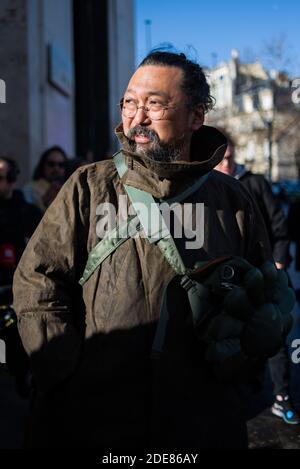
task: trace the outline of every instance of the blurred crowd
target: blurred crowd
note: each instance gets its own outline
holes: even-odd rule
[[[81,165],[92,163],[94,159],[92,151],[87,151],[85,157],[69,158],[63,148],[59,146],[53,146],[43,152],[33,173],[32,180],[19,189],[18,180],[20,172],[17,162],[10,158],[0,157],[0,339],[5,342],[5,357],[0,357],[0,362],[5,360],[7,369],[14,378],[16,390],[22,398],[27,398],[31,391],[29,360],[19,337],[15,316],[11,307],[12,301],[12,286],[14,271],[30,238],[33,234],[44,213],[55,198],[67,178]]]

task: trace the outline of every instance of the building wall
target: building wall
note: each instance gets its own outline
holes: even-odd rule
[[[69,69],[70,79],[74,84],[73,53],[73,31],[72,0],[50,0],[27,0],[28,50],[29,98],[30,165],[32,170],[44,149],[52,145],[61,145],[69,155],[74,156],[74,86],[67,95],[52,85],[48,79],[48,45],[54,45],[64,58]],[[64,64],[60,69],[60,73],[64,73]]]
[[[62,145],[69,155],[74,156],[75,149],[74,134],[74,81],[73,30],[73,4],[72,0],[43,0],[43,15],[44,29],[43,54],[46,54],[44,63],[47,63],[47,47],[49,44],[54,45],[64,61],[59,72],[63,74],[68,74],[68,80],[71,84],[67,94],[60,91],[50,84],[44,75],[45,89],[45,105],[46,127],[45,142],[46,146],[57,144]]]
[[[285,179],[297,179],[298,173],[295,158],[299,145],[299,129],[293,123],[296,110],[292,103],[288,87],[288,80],[270,82],[269,78],[260,63],[248,64],[240,64],[236,53],[229,62],[221,64],[217,67],[207,72],[212,94],[216,100],[215,109],[208,114],[206,123],[224,128],[230,133],[236,144],[236,155],[238,163],[244,163],[253,171],[268,176],[271,170],[272,180]],[[274,98],[274,92],[280,99],[285,98],[283,106],[279,107],[277,102]],[[272,146],[271,157],[269,150]]]
[[[110,93],[109,97],[110,103],[110,121],[111,147],[112,151],[116,151],[118,147],[118,143],[114,135],[113,130],[120,121],[120,115],[118,105],[119,101],[123,95],[129,80],[135,68],[134,57],[134,15],[133,0],[109,0],[108,5],[109,37],[109,79]]]
[[[72,67],[73,57],[72,0],[1,0],[0,5],[0,78],[6,82],[6,103],[0,105],[0,129],[1,153],[18,161],[21,171],[20,184],[30,179],[34,167],[42,151],[49,145],[61,144],[71,156],[74,151],[74,126],[73,122],[74,108],[74,94],[72,90],[68,96],[63,94],[52,86],[48,81],[47,52],[47,45],[55,40],[57,47],[61,50],[70,66],[71,79],[75,79]]]
[[[0,103],[0,132],[1,154],[16,159],[21,167],[20,186],[29,179],[42,151],[49,146],[56,144],[61,145],[71,157],[76,155],[75,120],[74,13],[74,0],[0,0],[0,80],[4,80],[6,87],[6,103]],[[105,90],[100,79],[101,100],[105,105],[105,121],[96,122],[94,131],[101,134],[101,126],[108,121],[109,131],[102,138],[111,140],[106,144],[114,151],[118,146],[113,130],[120,118],[117,104],[134,69],[134,13],[133,0],[107,0],[107,18],[103,18],[108,23],[108,52],[106,43],[97,45],[97,40],[93,41],[93,50],[96,58],[99,51],[104,48],[109,57],[109,70],[104,70],[100,78],[107,74],[108,78]],[[60,60],[54,61],[56,74],[67,76],[67,88],[62,89],[56,84],[50,83],[48,78],[49,44],[54,46]],[[88,8],[91,0],[78,0]],[[97,106],[94,96],[89,98],[93,106]],[[95,28],[97,28],[97,18],[95,18]]]
[[[0,104],[0,155],[15,159],[19,162],[23,175],[28,174],[26,164],[30,150],[29,144],[28,131],[28,60],[26,42],[27,44],[27,21],[26,0],[1,0],[0,5],[0,78],[6,83],[6,103]]]

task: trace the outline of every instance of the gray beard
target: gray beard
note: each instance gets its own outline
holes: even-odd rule
[[[183,147],[179,147],[172,144],[157,144],[152,147],[147,149],[139,145],[135,144],[135,152],[141,156],[145,156],[155,161],[162,162],[172,162],[183,159]]]
[[[127,138],[128,143],[131,151],[141,156],[145,156],[155,161],[160,162],[172,162],[184,159],[185,151],[185,140],[183,139],[174,142],[166,144],[162,143],[156,138],[151,142],[151,146],[146,149],[144,145],[140,145],[130,139]]]

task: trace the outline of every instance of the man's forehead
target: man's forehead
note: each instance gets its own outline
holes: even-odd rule
[[[126,92],[134,92],[145,91],[149,94],[160,94],[163,96],[169,95],[170,91],[176,90],[180,90],[180,86],[182,82],[183,74],[182,70],[177,67],[171,66],[147,65],[138,68],[130,80]]]
[[[169,97],[169,95],[163,91],[158,89],[155,90],[155,89],[152,90],[148,89],[147,92],[148,95],[153,95],[160,96],[165,99]],[[126,92],[129,93],[135,93],[138,89],[138,87],[134,88],[127,88]]]

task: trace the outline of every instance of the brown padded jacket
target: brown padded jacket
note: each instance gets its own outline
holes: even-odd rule
[[[71,432],[71,416],[82,407],[81,432],[93,428],[88,437],[92,447],[100,437],[102,444],[119,445],[125,441],[136,442],[150,430],[145,420],[154,418],[146,402],[150,395],[156,395],[151,372],[150,352],[165,286],[175,274],[156,245],[151,244],[143,237],[130,238],[108,257],[81,288],[78,283],[85,266],[88,254],[99,241],[96,230],[99,219],[97,208],[101,203],[110,202],[118,209],[118,196],[125,193],[123,183],[151,192],[154,197],[163,200],[180,193],[203,174],[211,171],[207,181],[187,201],[204,203],[205,211],[204,246],[200,249],[190,251],[185,259],[187,263],[230,255],[242,256],[255,266],[272,257],[264,225],[260,214],[251,197],[237,180],[212,170],[223,157],[227,142],[222,134],[211,127],[204,126],[193,136],[190,162],[161,163],[130,153],[120,126],[116,133],[123,145],[128,171],[120,181],[113,161],[109,160],[81,167],[71,176],[47,211],[28,245],[18,266],[14,280],[14,306],[18,317],[20,334],[26,351],[31,355],[34,374],[40,396],[47,400],[56,393],[55,403],[48,405],[48,414],[62,406],[67,414],[63,420],[69,423],[67,432]],[[201,377],[201,390],[215,401],[214,392],[221,393],[220,405],[229,409],[232,402],[228,388],[214,385],[210,379]],[[193,374],[187,365],[182,365],[183,381],[188,382]],[[91,424],[92,414],[97,424]]]

